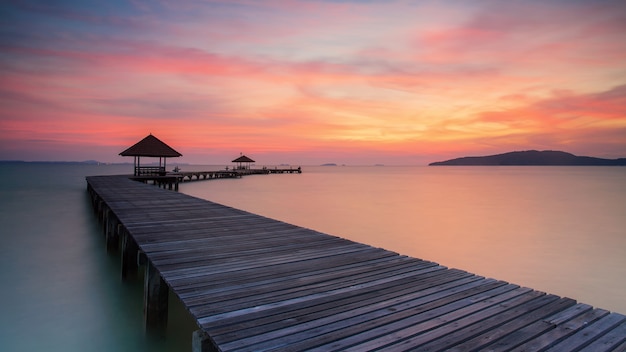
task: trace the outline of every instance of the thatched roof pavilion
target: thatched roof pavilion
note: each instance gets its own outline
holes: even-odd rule
[[[250,168],[250,164],[255,162],[255,161],[248,157],[242,154],[240,154],[242,155],[231,162],[236,163],[237,163],[237,169],[248,169]]]
[[[181,154],[151,134],[146,137],[132,146],[120,153],[121,156],[134,156],[134,175],[137,176],[149,174],[165,174],[166,164],[166,157],[179,157],[183,155]],[[140,157],[150,157],[159,158],[159,167],[154,167],[140,166]]]

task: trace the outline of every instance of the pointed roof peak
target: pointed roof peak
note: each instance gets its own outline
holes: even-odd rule
[[[239,162],[237,163],[243,162],[247,162],[251,163],[252,162],[256,162],[250,158],[246,156],[241,153],[241,156],[231,162]]]
[[[181,154],[154,136],[150,132],[150,134],[132,146],[120,153],[119,155],[124,156],[134,156],[157,157],[179,157],[183,155]]]

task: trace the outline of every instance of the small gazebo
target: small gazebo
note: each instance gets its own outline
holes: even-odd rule
[[[242,154],[239,157],[232,161],[232,162],[237,164],[237,165],[236,169],[241,170],[250,169],[250,164],[255,162],[255,161],[248,157]]]
[[[181,154],[151,134],[146,137],[132,146],[120,153],[121,156],[134,156],[134,176],[149,175],[165,175],[166,171],[166,157],[179,157],[183,155]],[[140,157],[148,157],[159,158],[159,166],[140,166]]]

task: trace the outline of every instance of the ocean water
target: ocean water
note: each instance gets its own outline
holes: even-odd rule
[[[191,332],[196,329],[194,321],[175,298],[170,299],[170,321],[165,335],[155,336],[145,333],[143,326],[143,282],[140,278],[130,282],[122,282],[120,274],[120,258],[118,254],[107,254],[102,231],[92,210],[86,188],[85,175],[126,174],[133,171],[131,166],[26,163],[20,164],[0,163],[0,299],[0,351],[14,352],[51,351],[153,351],[158,352],[191,351]]]
[[[382,167],[303,167],[303,174],[260,175],[241,178],[183,183],[180,188],[181,192],[342,237],[563,296],[621,313],[626,311],[626,167]],[[195,323],[174,296],[170,295],[170,317],[166,334],[157,336],[145,333],[143,327],[143,280],[121,282],[119,254],[106,252],[102,231],[92,211],[86,190],[85,175],[128,174],[133,166],[24,163],[0,163],[0,281],[4,286],[0,291],[0,351],[188,351]],[[190,166],[183,169],[215,170],[222,167]]]

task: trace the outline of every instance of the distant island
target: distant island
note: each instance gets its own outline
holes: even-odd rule
[[[542,151],[530,150],[528,151],[519,151],[487,156],[457,158],[445,161],[429,163],[429,166],[507,166],[602,166],[626,166],[626,158],[612,159],[607,159],[584,156],[578,156],[562,151]]]

